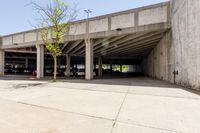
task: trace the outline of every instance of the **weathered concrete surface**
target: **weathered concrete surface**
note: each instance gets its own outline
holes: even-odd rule
[[[37,53],[37,78],[43,78],[44,76],[44,46],[42,45],[36,45]]]
[[[0,50],[0,75],[4,75],[4,71],[5,59],[5,54],[4,50]]]
[[[4,133],[76,133],[131,133],[135,132],[140,133],[171,133],[175,132],[188,133],[198,133],[200,129],[199,125],[200,121],[200,116],[199,112],[200,108],[200,96],[196,94],[187,91],[179,87],[167,83],[146,78],[130,78],[128,79],[110,79],[89,81],[79,80],[72,80],[55,83],[51,83],[44,81],[32,81],[10,80],[0,80],[1,87],[0,88],[0,131]]]
[[[186,87],[195,89],[200,91],[200,44],[199,46],[200,38],[200,13],[199,15],[200,9],[200,1],[196,0],[173,0],[171,3],[171,16],[172,30],[168,32],[158,45],[154,49],[149,56],[145,59],[143,63],[144,69],[146,74],[152,77],[165,80],[179,84]],[[174,71],[178,71],[178,76],[173,74]],[[149,67],[145,67],[146,64]]]
[[[200,44],[199,46],[200,38],[200,23],[199,25],[200,19],[200,1],[198,0],[175,0],[174,2],[173,0],[172,13],[172,35],[173,37],[172,48],[175,49],[175,69],[179,71],[179,75],[177,76],[176,77],[176,82],[179,84],[190,87],[200,90]]]
[[[155,78],[164,80],[169,81],[173,83],[173,73],[174,69],[172,67],[174,63],[173,61],[171,64],[170,59],[175,57],[173,55],[173,53],[169,51],[171,44],[171,33],[170,31],[166,33],[162,39],[158,44],[152,51],[147,58],[144,59],[142,63],[143,72],[147,75]]]

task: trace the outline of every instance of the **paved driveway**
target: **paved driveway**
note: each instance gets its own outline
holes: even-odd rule
[[[45,81],[2,80],[0,80],[0,132],[5,133],[200,133],[200,97],[199,95],[176,86],[160,81],[144,78],[125,78],[123,79],[106,79],[90,81],[78,80],[74,80],[52,83]]]

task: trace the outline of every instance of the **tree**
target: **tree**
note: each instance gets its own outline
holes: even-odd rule
[[[41,36],[43,42],[46,48],[51,54],[53,56],[54,64],[54,72],[53,81],[56,82],[57,76],[57,59],[62,53],[62,48],[64,45],[64,34],[65,36],[69,28],[70,21],[74,20],[76,16],[76,12],[75,8],[70,8],[64,1],[60,0],[51,0],[45,7],[41,6],[38,4],[34,2],[32,2],[30,3],[40,16],[40,19],[37,20],[39,21],[38,23],[35,27],[37,28]]]

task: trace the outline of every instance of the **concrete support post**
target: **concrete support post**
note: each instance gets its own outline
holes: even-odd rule
[[[120,72],[123,72],[122,68],[122,64],[120,64]]]
[[[92,80],[93,78],[93,59],[94,61],[93,56],[93,40],[92,40],[88,39],[90,40],[85,40],[85,52],[86,50],[85,57],[85,79],[88,80]]]
[[[103,58],[99,57],[98,62],[99,69],[98,70],[98,76],[101,77],[102,77],[102,59]]]
[[[44,46],[42,45],[38,45],[36,46],[37,50],[37,78],[43,78],[44,76]]]
[[[113,66],[112,68],[112,63],[110,63],[110,74],[112,74]]]
[[[25,68],[28,68],[28,58],[26,58],[25,61]]]
[[[5,54],[4,50],[0,50],[0,75],[4,75],[4,71],[5,63]]]
[[[71,64],[70,61],[71,63],[71,58],[69,54],[67,54],[66,57],[66,70],[67,78],[70,78],[70,68]]]

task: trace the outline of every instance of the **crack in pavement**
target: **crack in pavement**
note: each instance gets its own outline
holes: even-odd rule
[[[130,85],[124,97],[119,109],[117,114],[114,120],[114,122],[111,129],[110,133],[113,133],[113,130],[116,124],[118,118],[123,106],[126,99],[129,93],[129,91],[131,87]]]
[[[115,120],[113,119],[102,117],[94,116],[80,113],[68,111],[67,110],[63,110],[55,108],[48,107],[36,105],[23,102],[18,101],[15,103],[17,103],[29,106],[40,108],[50,110],[62,112],[67,113],[78,115],[89,117],[99,119],[113,121]]]
[[[166,131],[176,133],[183,133],[183,132],[175,130],[168,129],[164,128],[157,127],[149,126],[141,124],[135,123],[131,122],[133,123],[126,122],[118,121],[116,121],[123,124],[134,125],[135,126],[148,128],[153,129],[164,131]]]

